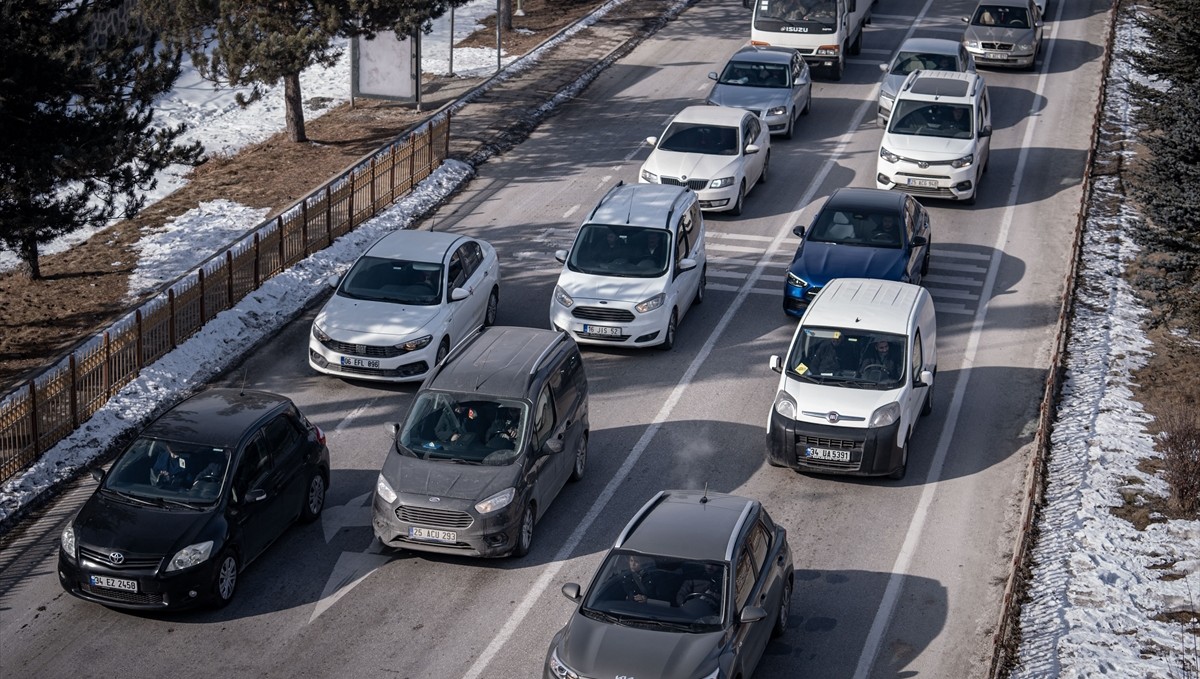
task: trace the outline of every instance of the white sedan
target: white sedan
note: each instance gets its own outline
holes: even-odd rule
[[[497,254],[489,243],[459,235],[438,232],[401,230],[383,237],[370,247],[341,279],[334,275],[329,282],[336,290],[314,320],[309,345],[309,365],[320,372],[349,378],[388,381],[422,380],[429,369],[443,360],[453,346],[479,327],[494,324],[498,308],[500,276]]]
[[[721,106],[692,106],[684,109],[671,120],[661,137],[650,137],[646,140],[654,149],[641,167],[640,182],[687,186],[696,192],[702,209],[712,211],[727,211],[736,216],[742,213],[745,195],[760,181],[766,182],[770,156],[770,132],[756,114],[745,110]]]

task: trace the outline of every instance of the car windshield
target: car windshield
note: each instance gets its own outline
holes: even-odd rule
[[[734,127],[706,124],[673,122],[668,127],[658,145],[659,150],[715,155],[738,156],[740,151],[738,143],[738,128]]]
[[[881,248],[903,248],[903,240],[899,215],[894,212],[869,212],[839,209],[825,209],[819,213],[807,235],[806,241]]]
[[[667,273],[670,234],[667,230],[615,225],[585,224],[581,229],[568,259],[568,265],[571,270],[585,274],[641,278],[657,278]]]
[[[362,256],[347,273],[336,294],[355,299],[424,306],[440,304],[441,300],[442,265],[438,263],[411,261],[369,256]]]
[[[955,56],[948,54],[927,53],[919,52],[900,52],[897,57],[890,72],[893,75],[906,75],[917,70],[931,70],[954,71],[958,70]]]
[[[528,406],[519,400],[483,397],[476,394],[461,394],[431,391],[420,392],[410,411],[396,443],[404,450],[419,458],[459,463],[503,466],[512,463],[520,454],[528,419]]]
[[[140,499],[177,501],[189,504],[213,504],[219,497],[228,472],[230,456],[227,449],[148,437],[138,437],[115,462],[104,479],[103,488],[128,497]]]
[[[719,84],[755,87],[774,88],[786,88],[790,86],[789,79],[789,67],[784,64],[762,63],[739,61],[733,61],[726,65],[718,80]]]
[[[969,139],[973,137],[971,109],[969,105],[935,103],[902,99],[893,114],[887,132],[894,134]]]
[[[595,578],[580,610],[583,615],[608,622],[630,626],[662,628],[697,633],[721,630],[728,605],[728,569],[725,563],[664,557],[623,550],[612,550],[602,565]]]
[[[1031,27],[1028,10],[1022,7],[985,5],[979,5],[971,21],[971,25],[978,26],[998,26],[1010,28],[1027,29]]]
[[[755,18],[781,21],[793,25],[806,24],[815,24],[818,32],[831,32],[837,24],[837,0],[757,0],[757,11]]]
[[[865,332],[859,329],[804,326],[796,337],[787,357],[787,373],[794,378],[821,383],[836,382],[843,385],[879,390],[890,390],[899,387],[904,377],[908,350],[905,336],[897,334]]]

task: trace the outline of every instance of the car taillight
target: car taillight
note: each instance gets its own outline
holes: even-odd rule
[[[314,430],[318,440],[321,445],[326,445],[326,437],[323,431],[318,425],[312,424]]]

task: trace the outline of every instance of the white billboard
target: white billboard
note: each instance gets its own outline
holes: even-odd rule
[[[420,72],[420,52],[419,37],[402,39],[392,32],[380,32],[372,39],[357,37],[351,40],[352,82],[352,97],[357,97],[420,102],[419,76]]]

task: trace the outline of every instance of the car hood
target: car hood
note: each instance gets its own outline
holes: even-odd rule
[[[134,554],[171,556],[179,549],[189,544],[216,512],[215,508],[199,511],[176,507],[165,508],[137,505],[112,497],[103,492],[96,492],[84,505],[75,519],[74,526],[77,541],[106,553],[110,551],[119,551]]]
[[[595,275],[580,273],[564,268],[557,284],[569,295],[577,301],[616,301],[637,304],[663,291],[664,287],[663,278],[631,278]]]
[[[985,26],[969,25],[964,36],[964,41],[976,41],[1018,43],[1033,42],[1035,29],[1031,28],[1015,28],[1003,26]]]
[[[909,158],[932,161],[945,160],[950,160],[974,153],[976,149],[976,140],[972,138],[962,139],[921,135],[889,134],[884,135],[882,146],[899,155]]]
[[[897,401],[903,388],[889,390],[861,389],[833,383],[823,385],[795,379],[784,373],[781,380],[781,387],[796,400],[797,408],[797,421],[812,424],[829,425],[826,413],[836,412],[841,416],[838,426],[850,429],[867,429],[871,415],[879,408]]]
[[[457,464],[446,460],[426,460],[399,454],[393,451],[387,456],[382,473],[396,493],[459,499],[474,502],[488,497],[515,484],[515,479],[521,465],[519,459],[510,465],[502,466]]]
[[[735,85],[717,84],[712,89],[708,98],[709,103],[729,107],[750,110],[757,113],[776,106],[786,106],[791,98],[791,90],[787,88],[744,87]]]
[[[319,327],[336,340],[352,343],[368,343],[360,341],[373,336],[379,336],[402,339],[417,333],[436,317],[441,306],[408,305],[355,299],[335,294],[326,304],[315,320]]]
[[[904,249],[894,248],[878,248],[817,242],[807,242],[800,248],[788,271],[815,286],[824,286],[833,278],[868,278],[900,281],[904,273],[907,259]]]
[[[643,167],[661,176],[684,178],[712,179],[739,175],[739,168],[742,158],[738,156],[726,156],[710,154],[686,153],[659,150],[655,149],[645,163]]]
[[[658,677],[662,679],[694,679],[715,668],[717,651],[724,632],[696,634],[629,627],[595,621],[576,612],[560,643],[560,659],[582,676],[595,677]]]
[[[903,83],[907,76],[903,74],[896,74],[888,73],[884,78],[881,85],[881,92],[882,94],[894,99],[898,90]]]

